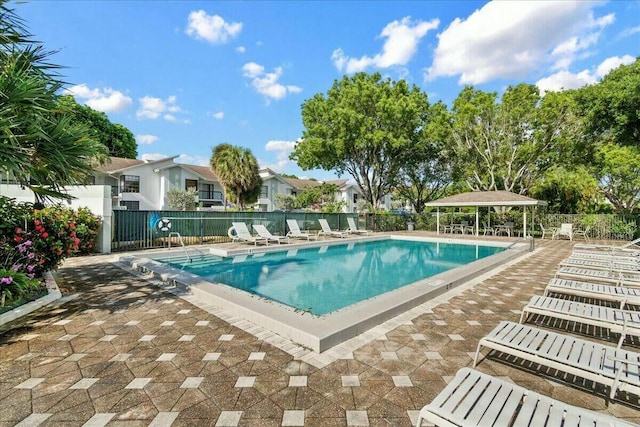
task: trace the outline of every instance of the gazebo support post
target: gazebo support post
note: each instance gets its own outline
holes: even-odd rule
[[[440,211],[438,206],[437,209],[437,216],[436,214],[437,220],[437,235],[441,234],[440,233]]]
[[[479,234],[479,208],[477,205],[475,208],[475,232],[476,238]]]
[[[527,236],[527,211],[526,206],[523,206],[523,237],[526,238]]]

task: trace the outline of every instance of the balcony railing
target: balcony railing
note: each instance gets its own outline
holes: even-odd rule
[[[218,200],[222,201],[223,200],[223,196],[222,192],[218,191],[201,191],[203,190],[199,191],[199,199],[202,200]]]

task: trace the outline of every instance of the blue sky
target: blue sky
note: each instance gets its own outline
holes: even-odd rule
[[[487,91],[503,91],[508,85],[522,82],[535,83],[543,90],[560,90],[597,82],[607,71],[640,56],[640,1],[587,2],[587,1],[419,2],[421,1],[249,1],[245,2],[135,1],[40,1],[13,5],[37,39],[43,42],[47,49],[58,50],[53,62],[68,67],[63,71],[70,91],[78,101],[108,114],[111,121],[123,124],[137,136],[139,157],[152,159],[180,154],[179,162],[207,165],[213,146],[225,142],[251,149],[261,164],[282,172],[321,179],[334,178],[333,172],[303,171],[287,157],[302,132],[301,104],[318,93],[325,93],[335,80],[358,71],[377,72],[393,79],[403,78],[425,90],[432,103],[441,100],[450,105],[466,83]]]

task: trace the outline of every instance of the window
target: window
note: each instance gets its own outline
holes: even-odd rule
[[[140,187],[140,176],[124,175],[120,177],[120,193],[139,193]]]
[[[358,194],[356,193],[354,193],[353,196],[353,203],[357,203]]]
[[[217,200],[222,201],[223,197],[222,192],[214,190],[214,184],[200,184],[199,198],[207,200]]]
[[[120,201],[120,206],[124,206],[128,210],[136,211],[139,210],[140,202],[138,201]]]
[[[198,189],[198,180],[188,179],[186,179],[185,182],[185,190],[189,190],[191,188]]]
[[[268,186],[263,184],[261,193],[260,198],[268,198]]]

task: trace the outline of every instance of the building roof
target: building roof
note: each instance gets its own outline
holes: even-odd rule
[[[322,183],[318,181],[303,179],[283,177],[283,179],[293,187],[299,190],[303,190],[316,187],[322,185]]]
[[[199,175],[206,180],[211,181],[219,181],[216,175],[211,169],[210,167],[206,166],[201,166],[185,164],[176,164],[186,168]]]
[[[506,191],[477,191],[463,193],[439,199],[425,204],[428,207],[451,207],[474,206],[546,206],[547,202],[531,198],[518,194]]]
[[[169,160],[173,160],[180,156],[176,155],[176,156],[162,158],[160,159],[148,161],[135,159],[131,159],[118,157],[110,157],[105,164],[96,166],[93,169],[100,172],[112,174],[111,173],[121,172],[127,169],[135,167],[141,165],[146,165],[164,162]]]
[[[108,173],[117,171],[142,164],[146,163],[141,160],[125,158],[115,157],[110,157],[108,161],[105,164],[94,167],[94,170]]]

